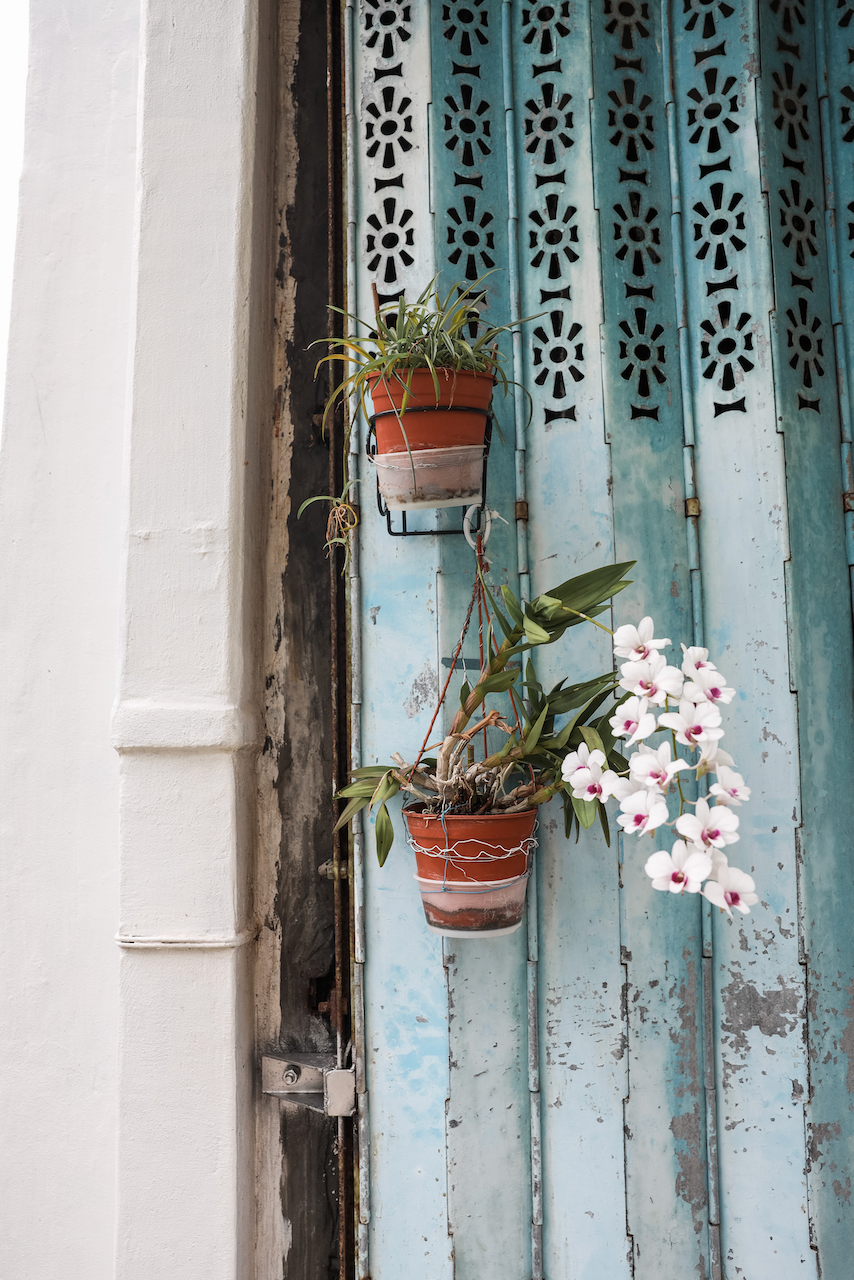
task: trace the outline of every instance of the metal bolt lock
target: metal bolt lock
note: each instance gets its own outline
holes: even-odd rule
[[[298,1082],[301,1073],[299,1067],[289,1067],[283,1074],[283,1081],[285,1085],[292,1086]]]

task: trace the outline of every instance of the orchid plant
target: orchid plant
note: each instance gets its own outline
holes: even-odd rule
[[[598,807],[612,797],[619,802],[618,824],[626,835],[653,835],[667,825],[679,833],[669,852],[660,848],[647,859],[645,869],[654,889],[682,895],[699,893],[731,916],[734,909],[746,915],[758,899],[752,877],[729,864],[725,850],[739,840],[739,818],[735,812],[752,794],[720,741],[723,736],[721,707],[730,703],[736,692],[710,660],[707,648],[681,645],[683,656],[680,668],[669,665],[661,650],[671,645],[671,639],[655,639],[653,618],[645,616],[638,625],[623,625],[613,633],[615,657],[623,659],[618,686],[627,692],[608,721],[614,737],[638,748],[629,758],[627,770],[608,769],[605,751],[583,743],[564,758],[561,771],[564,784],[574,801],[582,825],[591,825]],[[713,773],[716,779],[709,789],[710,798],[686,799],[680,777],[691,770],[698,779]],[[674,783],[679,796],[679,814],[671,821],[668,800]],[[653,748],[645,741],[664,729],[670,737]],[[697,757],[692,761],[678,754],[679,744]]]

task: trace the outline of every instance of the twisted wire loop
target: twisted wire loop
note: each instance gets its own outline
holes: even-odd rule
[[[494,892],[494,887],[479,889],[449,887],[447,881],[449,866],[472,885],[483,884],[475,878],[467,876],[466,867],[473,864],[498,863],[513,855],[523,855],[526,860],[526,871],[502,884],[504,890],[531,875],[531,859],[539,841],[533,836],[524,839],[511,849],[496,844],[484,849],[482,841],[469,838],[457,840],[452,844],[426,846],[419,843],[409,834],[406,843],[415,852],[431,858],[442,859],[444,863],[442,890],[451,893]],[[461,852],[461,846],[474,845],[476,850],[473,854]],[[440,882],[436,881],[437,889]]]

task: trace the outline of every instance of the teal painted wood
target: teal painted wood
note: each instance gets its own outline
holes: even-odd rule
[[[616,559],[636,558],[635,585],[617,599],[617,622],[630,621],[652,612],[660,635],[693,639],[692,595],[683,474],[683,431],[678,331],[670,212],[671,200],[665,105],[666,80],[659,8],[605,4],[593,23],[593,117],[596,193],[602,237],[603,342],[606,428],[611,447]],[[630,1090],[625,1110],[628,1225],[633,1239],[635,1276],[706,1273],[710,1270],[707,1224],[706,1149],[702,1062],[702,932],[699,902],[671,903],[650,892],[643,865],[649,853],[662,845],[661,832],[656,843],[622,838],[622,947],[626,963]]]
[[[854,1144],[854,938],[852,932],[851,832],[854,821],[854,794],[850,782],[854,745],[854,723],[851,615],[840,477],[840,424],[831,305],[825,225],[819,97],[823,58],[822,40],[816,62],[815,23],[798,21],[795,11],[761,11],[762,115],[772,231],[779,357],[774,371],[779,429],[784,430],[791,561],[789,606],[792,634],[792,683],[798,694],[801,795],[799,853],[802,867],[803,941],[807,963],[809,1051],[810,1196],[814,1243],[823,1274],[844,1274],[850,1269],[854,1227],[850,1190]],[[830,47],[841,41],[848,5],[830,11]],[[840,93],[833,115],[841,127],[848,99]],[[851,160],[842,166],[843,180],[850,183]],[[844,291],[851,292],[849,258]]]
[[[364,4],[360,14],[363,147],[385,117],[395,117],[411,147],[386,167],[384,149],[360,156],[360,309],[367,311],[371,278],[386,295],[421,287],[436,268],[446,281],[497,264],[488,300],[490,318],[509,314],[513,219],[517,216],[522,312],[546,311],[522,337],[522,378],[534,396],[533,421],[519,436],[508,404],[490,461],[490,503],[509,523],[496,523],[487,554],[497,581],[517,581],[514,443],[527,454],[532,591],[611,559],[643,556],[634,588],[620,599],[616,622],[653,612],[660,632],[688,642],[696,625],[740,697],[727,713],[727,744],[754,791],[729,861],[755,874],[763,901],[748,918],[708,920],[705,953],[715,998],[703,1065],[703,918],[698,905],[652,893],[642,867],[651,844],[607,847],[597,831],[567,846],[555,804],[541,815],[538,907],[545,1276],[558,1277],[781,1276],[812,1274],[844,1274],[849,1253],[851,987],[850,866],[850,612],[840,493],[840,433],[832,393],[818,411],[798,408],[804,369],[787,364],[788,331],[801,337],[800,297],[846,360],[839,322],[852,320],[854,272],[838,225],[838,303],[828,295],[814,71],[803,73],[807,133],[793,153],[781,150],[773,75],[794,59],[814,68],[811,17],[795,5],[762,6],[762,83],[756,13],[749,3],[625,8],[509,5],[518,185],[507,188],[497,0],[424,6]],[[532,1274],[524,938],[440,944],[426,932],[401,835],[385,870],[377,869],[369,830],[367,1008],[372,1125],[372,1265],[375,1278]],[[373,477],[365,467],[362,534],[366,762],[420,745],[471,594],[473,555],[460,539],[390,540],[373,509]],[[854,200],[848,111],[847,5],[829,6],[827,135],[836,163],[828,223]],[[589,628],[544,657],[539,675],[585,674],[611,665],[607,638]],[[793,282],[791,216],[809,197],[817,208],[811,289]],[[707,1174],[715,1185],[704,1125],[704,1085],[720,1131],[720,1195],[707,1210]],[[683,502],[696,474],[703,584]],[[798,941],[797,836],[802,852],[803,935]],[[803,1127],[809,1117],[813,1161],[808,1201]],[[630,344],[649,335],[650,357],[630,359]],[[671,102],[675,152],[667,155],[665,105]],[[759,110],[765,144],[764,187],[755,130]],[[642,395],[639,367],[659,369]],[[376,250],[385,235],[399,237],[393,252]],[[484,142],[465,164],[465,139]],[[413,520],[452,522],[452,512]],[[809,1072],[801,1034],[809,1025]],[[800,176],[782,157],[805,161]],[[679,326],[688,358],[680,370]],[[478,657],[474,633],[464,656]]]
[[[598,328],[600,317],[598,241],[592,186],[592,149],[586,98],[590,81],[589,19],[582,9],[567,17],[567,5],[556,7],[553,19],[539,24],[535,11],[514,5],[513,45],[518,164],[519,241],[524,312],[546,312],[524,336],[524,380],[535,401],[527,436],[530,566],[534,593],[613,558],[609,455],[603,428]],[[546,1276],[629,1276],[630,1244],[626,1237],[623,1156],[623,1100],[627,1091],[627,1058],[622,1015],[617,858],[598,830],[587,832],[581,844],[565,842],[562,811],[553,803],[541,816],[539,831],[540,1064],[543,1111],[544,1268]],[[549,684],[568,671],[576,679],[612,665],[608,638],[590,628],[542,655],[537,672]],[[555,105],[562,124],[549,157],[544,119]]]
[[[690,337],[697,486],[702,508],[700,531],[706,645],[740,695],[728,710],[726,745],[754,789],[750,805],[739,810],[741,842],[729,850],[731,863],[755,875],[764,904],[737,924],[714,913],[713,950],[723,1275],[789,1276],[813,1273],[803,1169],[803,1136],[806,1075],[802,1040],[804,987],[798,960],[795,828],[798,790],[795,707],[788,685],[784,566],[788,554],[782,439],[776,432],[773,369],[766,317],[773,304],[767,218],[761,192],[755,121],[756,14],[751,5],[672,8],[670,37],[674,63],[673,91],[679,159],[688,331]]]
[[[446,939],[443,947],[448,981],[450,1088],[447,1111],[448,1206],[457,1280],[475,1280],[487,1273],[522,1279],[531,1276],[531,1200],[529,1096],[527,1075],[526,942],[524,927],[515,936],[489,940]],[[457,282],[471,283],[489,272],[482,315],[499,324],[512,319],[507,213],[508,195],[500,5],[430,5],[434,93],[431,118],[432,185],[437,267],[443,292]],[[487,546],[492,581],[519,590],[514,506],[516,489],[514,399],[497,394],[493,402],[496,417],[488,468],[488,505],[495,513]],[[476,557],[464,538],[444,537],[439,540],[439,643],[442,662],[451,662],[471,597]],[[462,670],[452,680],[443,715],[446,730],[459,704]],[[476,616],[462,654],[471,665],[481,661]],[[451,510],[439,516],[444,527],[459,527],[461,511]],[[500,342],[513,377],[510,335]],[[502,735],[496,734],[491,747],[498,748]],[[509,699],[500,700],[510,715]]]
[[[825,221],[827,229],[836,361],[840,390],[842,490],[854,495],[854,463],[852,459],[852,392],[849,351],[854,321],[854,168],[852,164],[852,94],[854,90],[854,76],[851,69],[854,46],[851,5],[829,6],[817,9],[817,44],[818,80],[825,161]],[[849,566],[854,565],[854,513],[853,509],[845,512],[847,555]]]
[[[373,824],[366,823],[366,946],[365,989],[371,1158],[370,1273],[385,1280],[450,1280],[453,1270],[452,1243],[448,1236],[445,1107],[448,1090],[448,1008],[440,939],[426,932],[398,806],[393,813],[396,843],[385,869],[376,864]],[[420,6],[401,7],[395,24],[381,24],[378,7],[367,2],[359,11],[355,72],[359,132],[357,187],[358,261],[356,311],[365,316],[371,313],[370,283],[376,280],[381,296],[395,296],[401,288],[423,288],[433,273],[432,230],[429,213],[427,114],[430,80],[428,16]],[[416,752],[428,727],[437,694],[439,653],[436,619],[436,578],[439,567],[435,539],[392,540],[376,514],[374,471],[362,460],[360,498],[363,516],[360,532],[362,580],[363,763],[386,761],[393,750]]]

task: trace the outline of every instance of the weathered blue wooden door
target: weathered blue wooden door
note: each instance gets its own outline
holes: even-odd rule
[[[762,902],[740,920],[650,890],[636,842],[607,846],[596,828],[567,844],[559,812],[541,813],[533,910],[522,933],[488,941],[440,939],[426,932],[402,832],[384,870],[376,862],[371,824],[357,832],[356,1013],[364,1012],[365,1057],[360,1056],[360,1274],[379,1280],[520,1280],[847,1277],[854,1251],[851,1163],[854,1132],[854,934],[850,922],[854,826],[851,603],[850,336],[854,310],[854,4],[839,0],[678,0],[559,0],[551,5],[493,0],[362,0],[348,7],[352,309],[369,316],[372,283],[385,300],[419,291],[436,272],[445,286],[489,271],[489,319],[542,313],[506,344],[513,371],[534,398],[530,425],[522,400],[500,402],[489,470],[491,576],[529,595],[609,560],[638,559],[633,587],[618,598],[616,623],[654,614],[658,634],[708,646],[738,693],[727,742],[754,791],[741,816],[740,865],[755,875]],[[462,537],[391,537],[376,511],[362,423],[353,444],[363,521],[351,582],[362,664],[354,670],[354,741],[364,764],[419,749],[457,641],[473,581],[474,556]],[[611,665],[607,636],[576,632],[549,661],[580,676]],[[458,512],[414,516],[409,527],[448,528]]]

